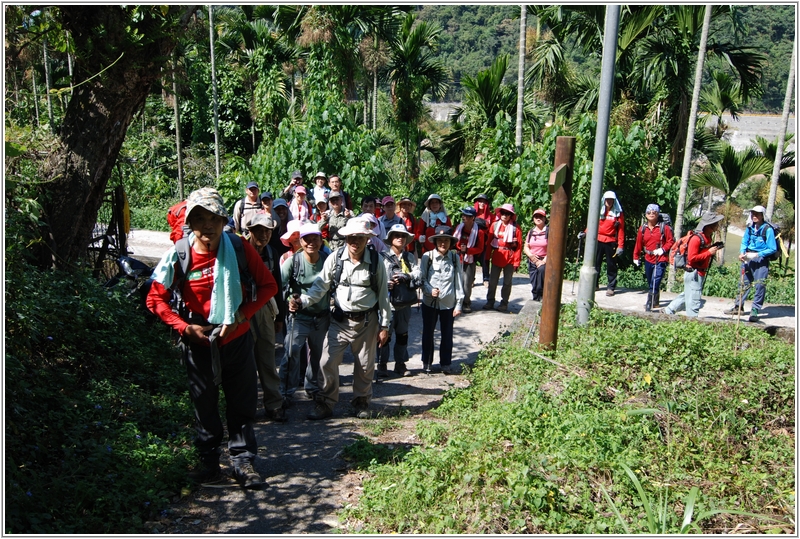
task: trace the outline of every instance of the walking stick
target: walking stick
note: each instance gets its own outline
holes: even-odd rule
[[[578,239],[579,239],[578,247],[576,255],[576,266],[577,268],[579,262],[580,252],[581,243],[583,238],[579,237]],[[574,291],[575,281],[574,279],[572,283],[571,295],[574,295]]]
[[[293,359],[292,355],[294,340],[294,329],[296,313],[291,311],[289,316],[290,320],[290,327],[287,329],[289,337],[289,349],[284,351],[287,356],[286,367],[286,371],[281,381],[284,383],[284,387],[288,390],[289,386],[289,362]],[[299,300],[301,294],[295,293],[291,295],[291,300]]]

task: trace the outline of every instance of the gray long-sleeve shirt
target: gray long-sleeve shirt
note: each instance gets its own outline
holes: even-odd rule
[[[425,305],[443,310],[454,308],[460,312],[464,296],[463,275],[459,259],[454,251],[449,251],[443,256],[436,249],[423,254],[420,264],[422,275],[423,301]],[[433,298],[431,291],[436,288],[440,289],[438,298]]]

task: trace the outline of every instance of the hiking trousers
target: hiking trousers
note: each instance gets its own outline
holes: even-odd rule
[[[751,308],[761,310],[763,306],[766,293],[766,283],[769,271],[769,262],[760,257],[743,263],[744,274],[743,283],[743,288],[736,300],[736,305],[744,308],[744,302],[749,295],[750,289],[755,285],[755,292]]]
[[[507,305],[510,297],[513,281],[513,277],[515,270],[513,264],[509,264],[503,267],[492,265],[491,267],[489,284],[487,294],[487,304],[494,305],[496,294],[496,289],[502,272],[503,282],[501,289],[501,304]]]
[[[327,344],[324,348],[320,365],[323,382],[321,394],[329,406],[333,407],[339,400],[339,367],[343,359],[345,350],[349,346],[354,357],[353,397],[364,397],[369,402],[372,396],[372,385],[375,367],[376,345],[379,328],[379,313],[375,310],[369,310],[360,321],[346,318],[340,322],[332,318],[327,335]]]
[[[263,404],[266,410],[273,410],[282,406],[282,396],[280,392],[280,380],[277,373],[275,344],[276,340],[274,321],[271,315],[269,307],[265,305],[250,319],[251,331],[255,344],[254,348],[255,360],[262,391]]]
[[[534,263],[529,260],[528,263],[528,270],[531,287],[532,299],[536,301],[542,301],[544,279],[546,264],[537,267]]]
[[[665,308],[664,312],[668,314],[674,314],[685,307],[686,311],[686,316],[693,317],[698,317],[701,304],[702,291],[705,278],[704,276],[700,276],[698,271],[684,272],[684,290]]]
[[[402,308],[395,308],[393,311],[392,320],[389,327],[389,336],[390,342],[394,334],[394,345],[393,349],[395,365],[396,369],[399,363],[404,365],[409,361],[408,346],[408,332],[412,308],[410,305]],[[379,364],[384,365],[388,364],[390,353],[389,341],[383,346],[378,348],[377,354]]]
[[[462,266],[464,274],[464,291],[465,295],[463,301],[463,307],[471,307],[471,296],[474,284],[477,264],[477,257],[474,258],[472,263],[462,263]]]
[[[254,344],[250,331],[219,348],[222,376],[221,387],[225,395],[227,428],[229,437],[228,448],[231,461],[235,468],[246,462],[252,462],[257,454],[257,442],[253,426],[258,401],[256,366],[254,358]],[[184,347],[184,358],[189,381],[189,393],[195,409],[197,435],[195,441],[201,461],[211,464],[218,461],[224,430],[219,411],[219,387],[215,385],[212,367],[211,348],[198,344],[192,343]]]
[[[300,315],[289,315],[286,337],[284,343],[285,353],[281,361],[280,370],[280,393],[285,397],[291,398],[300,384],[302,356],[307,353],[307,362],[305,370],[305,376],[304,389],[313,394],[318,393],[321,388],[319,377],[321,357],[323,353],[325,339],[331,322],[330,312],[326,311],[316,317]],[[307,343],[307,347],[302,346]]]
[[[607,287],[608,290],[615,290],[616,288],[618,271],[616,254],[617,246],[616,242],[603,242],[597,241],[597,252],[596,256],[595,267],[598,277],[598,283],[604,257],[606,259],[608,284]]]
[[[442,367],[451,365],[452,361],[454,317],[454,308],[448,309],[441,309],[427,306],[423,302],[422,307],[423,336],[422,334],[422,354],[421,358],[424,367],[428,367],[432,365],[435,346],[434,341],[434,332],[438,320],[440,325],[441,341],[439,348],[439,362]]]

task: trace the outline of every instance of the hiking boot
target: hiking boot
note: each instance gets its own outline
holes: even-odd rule
[[[396,361],[394,369],[394,373],[398,376],[406,376],[410,375],[410,370],[409,372],[405,365],[406,364],[397,362]]]
[[[451,365],[443,365],[441,368],[441,372],[446,375],[457,374],[455,368]]]
[[[733,315],[734,316],[743,314],[744,310],[743,306],[739,306],[735,305],[734,306],[727,310],[723,311],[723,314],[729,315]]]
[[[494,302],[490,302],[486,301],[488,302],[481,308],[484,310],[494,310]]]
[[[648,293],[648,296],[645,305],[645,311],[649,313],[652,309],[653,296],[652,293]]]
[[[245,462],[235,467],[234,474],[235,479],[240,483],[243,488],[252,489],[266,486],[266,482],[264,480],[254,469],[250,462]]]
[[[188,473],[188,478],[191,482],[196,484],[211,483],[217,482],[223,479],[223,477],[219,463],[215,462],[210,464],[208,463],[201,462],[198,466]]]
[[[462,313],[467,314],[472,312],[471,304],[465,304],[467,305],[462,305]]]
[[[307,419],[312,420],[319,420],[328,418],[333,416],[333,412],[332,408],[325,403],[322,399],[317,399],[313,412],[307,415]]]
[[[356,418],[363,419],[367,419],[371,417],[371,413],[369,407],[369,403],[365,397],[357,397],[350,402],[354,410],[354,414]]]
[[[498,311],[503,312],[507,312],[508,310],[508,304],[504,302],[501,302],[496,309]]]
[[[388,371],[387,364],[383,363],[385,364],[379,364],[376,370],[377,376],[379,378],[388,378],[390,375]]]
[[[750,314],[748,320],[748,322],[755,323],[759,322],[758,321],[758,309],[754,308],[751,308]]]
[[[605,293],[606,296],[611,297],[615,295],[615,290],[613,289],[607,289]]]
[[[282,407],[284,410],[289,408],[294,405],[293,404],[293,398],[290,396],[288,396],[283,398]]]
[[[266,419],[277,422],[283,423],[289,421],[285,410],[282,406],[274,409],[265,409],[265,415]]]
[[[423,367],[422,372],[425,374],[431,374],[432,372],[431,366],[429,364],[423,363]]]

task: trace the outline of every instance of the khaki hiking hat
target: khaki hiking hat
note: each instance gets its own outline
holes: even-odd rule
[[[445,238],[455,241],[457,239],[451,234],[452,230],[449,226],[440,226],[436,227],[434,235],[428,237],[428,241],[434,244],[436,239]]]
[[[274,229],[276,225],[272,217],[264,213],[258,213],[251,217],[245,226],[249,230],[255,227],[260,226],[264,227],[268,229]]]
[[[350,219],[344,227],[338,230],[338,234],[342,236],[358,235],[363,236],[374,236],[377,234],[369,227],[370,225],[364,218],[360,217]]]
[[[723,220],[724,216],[720,214],[713,212],[706,212],[702,217],[700,221],[695,229],[697,231],[701,231],[707,226],[715,224]]]

